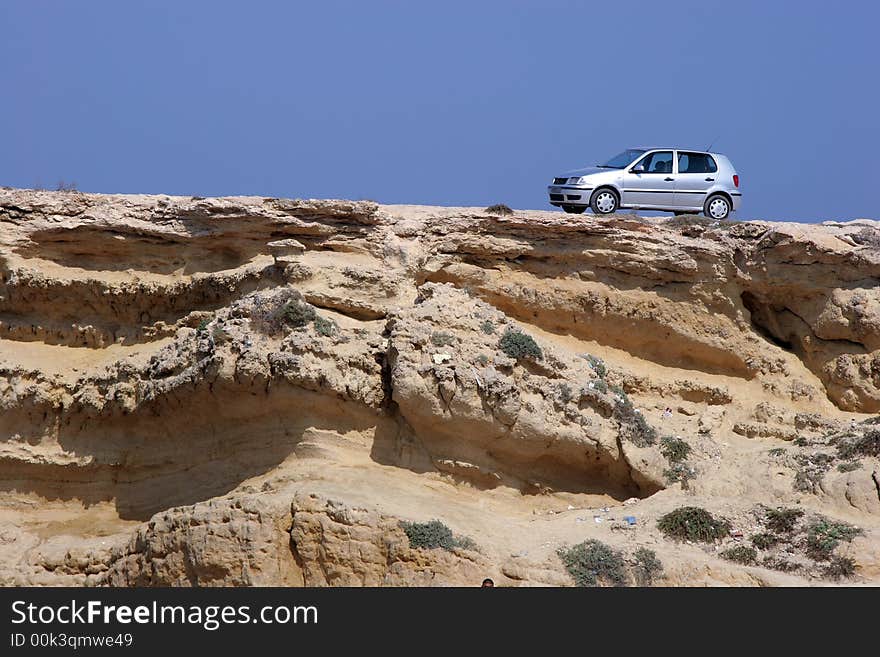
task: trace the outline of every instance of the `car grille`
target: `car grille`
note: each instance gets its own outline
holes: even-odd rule
[[[567,200],[581,200],[582,196],[583,195],[578,194],[576,195],[566,195]]]
[[[554,178],[553,180],[553,184],[561,185],[562,184],[566,184],[568,180],[568,178],[563,177],[565,178]]]
[[[550,194],[550,200],[553,201],[563,201],[564,199],[564,195],[562,194]]]

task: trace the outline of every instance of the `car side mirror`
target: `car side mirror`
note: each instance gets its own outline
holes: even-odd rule
[[[644,163],[639,163],[630,170],[630,172],[635,173],[644,173],[645,171],[645,167]]]

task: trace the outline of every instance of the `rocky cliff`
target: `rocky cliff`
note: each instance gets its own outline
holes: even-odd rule
[[[880,223],[866,220],[818,225],[754,222],[717,224],[691,215],[667,219],[619,215],[603,219],[529,210],[494,216],[481,209],[378,205],[372,202],[98,195],[0,189],[0,582],[7,585],[476,585],[486,576],[508,586],[573,584],[559,551],[595,539],[636,569],[646,549],[663,564],[656,581],[666,585],[880,583]],[[727,523],[728,531],[713,541],[677,540],[657,522],[681,507],[696,507]],[[436,518],[457,537],[440,548],[423,547],[412,528]],[[787,513],[794,525],[779,527],[774,519]]]

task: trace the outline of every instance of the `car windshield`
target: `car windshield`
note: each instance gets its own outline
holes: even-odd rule
[[[646,152],[645,150],[635,149],[629,149],[608,160],[605,164],[599,165],[600,168],[607,168],[622,169],[633,162],[639,156]]]

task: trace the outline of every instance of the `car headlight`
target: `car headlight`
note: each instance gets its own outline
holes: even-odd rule
[[[586,181],[586,177],[574,177],[576,178],[571,178],[569,181],[570,184],[577,185],[584,184]]]

